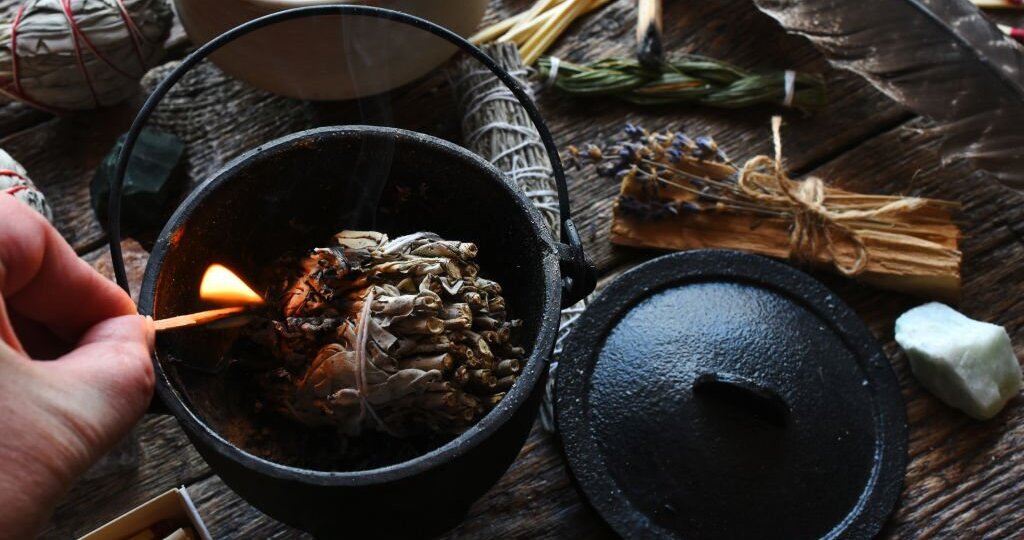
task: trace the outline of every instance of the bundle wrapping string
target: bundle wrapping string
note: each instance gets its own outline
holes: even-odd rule
[[[774,152],[774,158],[766,155],[759,155],[747,161],[739,171],[737,184],[743,195],[769,206],[780,208],[792,216],[792,222],[789,239],[792,255],[807,262],[813,260],[813,255],[820,249],[825,249],[837,270],[847,277],[857,276],[865,270],[870,259],[870,253],[855,225],[859,221],[875,219],[920,209],[925,203],[921,198],[902,198],[868,210],[831,209],[826,202],[824,181],[816,177],[809,177],[801,181],[793,181],[786,176],[782,160],[781,117],[775,116],[771,121]],[[835,250],[834,234],[842,235],[853,247],[856,256],[851,264],[842,264]]]
[[[792,107],[795,94],[796,71],[788,69],[784,72],[784,93],[783,106],[787,107]]]
[[[561,59],[556,56],[551,56],[550,59],[549,73],[544,85],[546,87],[550,87],[554,86],[557,81],[558,72],[561,64]]]
[[[394,435],[393,431],[384,423],[367,398],[366,380],[367,376],[366,367],[369,355],[367,349],[369,342],[369,328],[372,315],[371,308],[374,298],[372,286],[363,299],[364,305],[359,317],[355,341],[356,360],[359,365],[355,371],[356,379],[356,389],[360,402],[360,407],[363,414],[368,413],[382,429],[386,433]]]

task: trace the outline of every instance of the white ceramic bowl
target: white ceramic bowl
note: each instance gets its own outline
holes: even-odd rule
[[[279,94],[303,99],[322,100],[348,99],[380,93],[410,82],[437,67],[455,52],[455,47],[424,31],[390,21],[354,16],[325,16],[289,21],[261,29],[225,47],[210,58],[215,64],[229,74],[254,86]],[[177,12],[190,39],[199,45],[248,20],[277,11],[301,6],[335,4],[363,4],[398,10],[424,18],[466,36],[473,32],[483,17],[488,0],[174,0]]]

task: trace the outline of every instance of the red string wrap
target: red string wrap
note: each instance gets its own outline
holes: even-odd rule
[[[85,64],[84,58],[79,43],[79,39],[80,30],[77,25],[71,5],[71,0],[61,0],[61,4],[70,29],[72,33],[72,42],[74,47],[77,64],[82,75],[90,90],[97,108],[101,106],[98,95],[92,81]],[[89,43],[87,37],[85,42]],[[97,54],[95,50],[92,51]]]
[[[140,68],[140,75],[144,74],[146,70],[146,66],[144,56],[142,49],[142,42],[146,41],[144,36],[141,31],[135,23],[130,14],[127,10],[122,0],[116,0],[117,5],[123,22],[132,42]]]
[[[128,78],[135,79],[134,75],[128,73],[119,67],[102,54],[81,28],[76,20],[72,6],[72,0],[62,0],[62,6],[74,36],[80,37],[85,46],[92,52],[94,56],[113,70],[118,73]],[[125,27],[129,34],[131,34],[131,30]],[[76,41],[76,52],[77,50],[77,39]],[[81,57],[80,51],[79,56]]]
[[[0,176],[11,176],[23,181],[27,183],[29,182],[28,178],[27,178],[18,172],[10,169],[0,169]]]
[[[3,86],[2,92],[17,100],[19,100],[46,111],[51,112],[55,111],[51,108],[36,101],[27,95],[22,89],[21,84],[18,66],[17,29],[23,18],[25,9],[25,5],[21,5],[16,13],[11,28],[11,66],[13,90],[10,84]]]

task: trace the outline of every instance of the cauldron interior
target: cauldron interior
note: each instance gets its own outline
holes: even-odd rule
[[[211,263],[222,263],[235,270],[260,292],[275,284],[258,281],[267,267],[285,253],[324,244],[334,233],[346,228],[373,228],[394,236],[422,230],[434,231],[446,238],[476,242],[483,276],[500,281],[512,317],[524,320],[519,339],[530,358],[519,381],[502,404],[511,407],[525,400],[539,378],[547,351],[536,350],[542,327],[557,317],[559,297],[551,276],[558,273],[556,251],[537,213],[498,171],[468,152],[433,138],[390,128],[349,126],[322,128],[285,137],[242,156],[196,190],[172,218],[154,252],[143,293],[143,307],[147,302],[147,287],[154,291],[152,302],[154,316],[161,318],[213,307],[198,300],[198,287],[203,272]],[[157,347],[158,363],[170,386],[160,390],[183,403],[196,417],[234,445],[261,427],[252,425],[227,377],[198,372],[182,365],[215,367],[237,337],[238,331],[192,329],[160,334]]]

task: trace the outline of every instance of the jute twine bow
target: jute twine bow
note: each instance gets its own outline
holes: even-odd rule
[[[865,270],[870,260],[870,254],[858,225],[866,221],[886,221],[886,217],[916,210],[924,205],[924,199],[910,197],[892,201],[871,209],[845,209],[830,207],[826,202],[826,189],[823,181],[816,177],[809,177],[801,181],[793,181],[786,176],[782,160],[781,117],[775,116],[772,121],[774,156],[760,155],[748,160],[739,171],[738,185],[744,195],[764,204],[777,208],[792,216],[789,241],[793,257],[810,263],[820,248],[824,248],[836,269],[847,277],[857,276]],[[835,243],[840,239],[848,241],[855,251],[855,257],[851,264],[843,264],[836,255]]]

